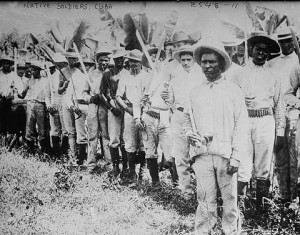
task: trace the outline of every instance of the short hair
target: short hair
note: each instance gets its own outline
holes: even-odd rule
[[[184,55],[189,55],[193,57],[193,52],[184,51],[179,53],[179,58],[180,58]]]
[[[221,54],[214,50],[209,48],[204,48],[200,51],[199,55],[200,61],[202,60],[202,56],[205,54],[213,54],[217,56],[220,66],[221,71],[224,71],[225,67],[225,60]]]

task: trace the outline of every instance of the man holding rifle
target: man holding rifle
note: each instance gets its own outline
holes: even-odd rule
[[[112,52],[107,48],[100,48],[95,55],[95,60],[97,63],[98,67],[93,67],[90,69],[88,74],[90,81],[85,80],[84,88],[83,92],[85,101],[88,102],[88,115],[87,119],[88,137],[89,144],[88,148],[88,152],[87,165],[89,173],[95,173],[97,169],[97,163],[96,154],[99,137],[102,138],[103,148],[103,154],[106,162],[106,166],[109,170],[112,165],[110,152],[109,149],[109,144],[108,125],[107,127],[108,119],[108,112],[107,108],[103,104],[102,100],[100,97],[100,88],[104,72],[108,71],[108,67],[109,59],[108,55]]]

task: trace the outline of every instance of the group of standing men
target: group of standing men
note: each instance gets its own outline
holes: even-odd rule
[[[256,193],[257,207],[261,209],[263,197],[268,197],[274,153],[276,170],[281,195],[282,203],[291,202],[296,196],[298,176],[297,159],[297,141],[298,114],[292,119],[291,114],[300,107],[300,100],[295,96],[300,83],[300,66],[295,52],[291,34],[287,32],[276,34],[277,39],[258,31],[245,41],[230,45],[223,41],[206,40],[194,41],[183,31],[173,33],[173,59],[166,61],[166,54],[163,49],[152,47],[143,53],[137,49],[127,52],[122,47],[111,49],[102,47],[95,55],[95,62],[80,60],[77,53],[73,51],[62,54],[56,53],[52,60],[53,64],[42,64],[38,61],[32,61],[27,67],[32,72],[26,77],[26,73],[18,77],[8,78],[4,68],[6,59],[2,59],[1,83],[17,92],[17,97],[27,99],[26,143],[29,148],[33,148],[37,132],[40,147],[45,149],[47,132],[47,109],[50,117],[50,131],[52,147],[58,154],[61,147],[63,152],[68,148],[70,156],[81,166],[86,158],[86,165],[89,173],[97,172],[97,152],[100,147],[108,168],[112,167],[114,175],[120,174],[120,159],[122,159],[122,169],[132,181],[143,178],[146,164],[154,187],[160,184],[158,165],[159,147],[170,166],[173,183],[179,186],[187,200],[194,195],[191,178],[194,171],[196,177],[198,206],[195,227],[197,234],[210,234],[217,220],[217,197],[220,192],[223,204],[222,219],[223,234],[238,234],[238,222],[239,216],[238,201],[241,203],[245,197],[250,180],[256,180]],[[1,95],[8,98],[6,89],[1,86]],[[129,70],[123,68],[125,58],[129,64]],[[114,67],[108,68],[110,59],[114,61]],[[140,164],[140,171],[136,175],[136,163]],[[245,45],[250,59],[244,57]],[[238,48],[238,53],[229,53],[233,49]]]

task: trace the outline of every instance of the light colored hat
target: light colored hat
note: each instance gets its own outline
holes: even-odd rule
[[[137,49],[133,49],[135,50],[131,50],[125,57],[129,59],[140,61],[142,60],[142,55],[143,55],[141,51]]]
[[[229,68],[231,64],[231,60],[228,54],[225,50],[224,46],[221,42],[207,41],[201,41],[200,43],[195,46],[196,47],[194,51],[194,58],[196,62],[200,65],[201,64],[201,60],[202,54],[203,49],[210,49],[214,51],[224,58],[225,63],[222,73],[223,73]]]
[[[276,30],[277,37],[278,42],[279,40],[283,40],[292,38],[292,35],[290,30],[286,27],[284,28],[280,28],[277,32]]]
[[[21,61],[17,63],[17,68],[27,68],[25,61]]]
[[[34,67],[38,68],[42,70],[44,69],[44,64],[41,62],[37,60],[32,60],[34,61],[30,61],[30,67]]]
[[[64,62],[68,63],[67,58],[66,60],[66,56],[65,56],[61,53],[57,53],[59,52],[55,53],[53,57],[53,61],[57,63]]]
[[[143,53],[141,62],[143,66],[150,68],[150,66],[145,54],[146,53]],[[149,49],[148,50],[149,55],[153,54],[157,54],[158,50],[158,48],[154,47]],[[160,57],[161,58],[165,59],[166,58],[166,54],[164,50],[161,50]]]
[[[180,54],[185,53],[183,52],[190,53],[193,55],[194,51],[194,47],[192,46],[184,46],[182,47],[178,50],[175,52],[174,57],[176,60],[180,61]]]
[[[95,53],[94,57],[97,62],[100,55],[101,56],[107,56],[111,54],[112,53],[110,49],[106,47],[102,48],[102,47]]]
[[[11,63],[14,64],[14,59],[9,56],[4,54],[1,58],[0,61],[6,61]]]
[[[237,46],[243,43],[243,40],[235,37],[233,36],[223,35],[223,36],[219,38],[219,40],[222,44],[223,43],[224,46],[231,47]]]
[[[188,34],[183,31],[178,31],[174,32],[174,33],[172,37],[172,41],[173,43],[177,43],[183,41],[188,41],[192,42],[192,41]]]
[[[82,60],[83,64],[88,64],[92,66],[96,63],[95,62],[90,60],[86,58],[85,58],[83,59]],[[80,64],[80,61],[78,61],[73,64],[77,65]]]
[[[268,45],[270,54],[274,54],[281,53],[281,50],[280,46],[277,41],[273,39],[270,36],[266,35],[261,34],[263,35],[258,35],[250,37],[247,41],[249,45],[254,46],[258,43],[264,43]],[[271,59],[270,57],[266,60],[270,60]]]
[[[112,54],[109,55],[110,58],[115,59],[113,58],[123,57],[129,52],[127,51],[126,51],[124,47],[116,47],[118,48],[114,48],[112,51]]]

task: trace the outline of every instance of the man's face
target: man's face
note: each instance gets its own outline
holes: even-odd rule
[[[23,77],[24,74],[27,69],[26,67],[17,67],[17,73],[19,77]]]
[[[202,70],[205,75],[208,78],[206,79],[212,80],[216,79],[221,73],[220,62],[218,59],[217,55],[213,53],[209,53],[211,54],[203,54],[201,60],[200,66],[202,67]]]
[[[141,62],[137,60],[129,59],[129,65],[132,70],[136,70],[137,69],[141,66]]]
[[[123,68],[124,61],[124,57],[118,57],[113,59],[115,64],[115,67],[118,68]]]
[[[189,72],[194,64],[195,61],[194,60],[192,55],[188,54],[184,54],[180,56],[180,62],[182,66],[185,71]]]
[[[282,52],[284,55],[288,55],[292,53],[294,50],[294,46],[292,38],[287,38],[289,39],[281,40],[278,41],[280,45]]]
[[[237,46],[237,50],[236,54],[240,57],[244,56],[245,52],[245,46],[243,45],[239,45]]]
[[[78,58],[72,57],[68,57],[67,59],[70,67],[75,67],[74,63],[77,62],[78,62]]]
[[[235,47],[231,46],[225,46],[225,48],[224,46],[225,50],[228,54],[231,59],[235,51]]]
[[[98,59],[98,67],[101,71],[105,71],[103,70],[107,69],[109,62],[109,57],[107,56],[99,56]]]
[[[2,63],[3,71],[3,72],[7,73],[11,72],[11,69],[12,63],[9,62],[4,60]]]
[[[40,73],[41,69],[36,67],[31,67],[31,71],[34,78],[40,78]]]
[[[264,64],[266,61],[268,57],[269,53],[269,49],[267,45],[268,44],[262,43],[256,43],[258,44],[254,45],[252,55],[253,61],[257,64]]]

